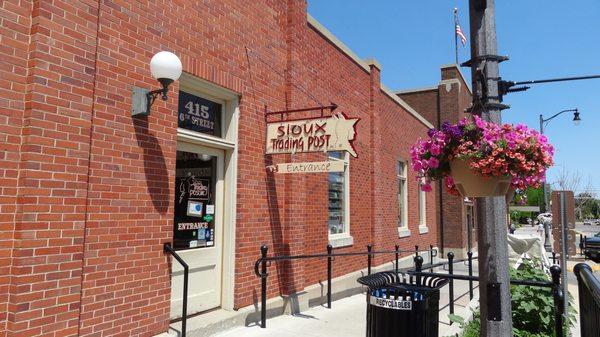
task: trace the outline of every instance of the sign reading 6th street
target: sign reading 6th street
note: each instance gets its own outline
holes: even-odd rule
[[[222,105],[204,98],[183,91],[179,91],[178,119],[178,127],[190,130],[215,136],[221,136],[221,115]]]
[[[356,124],[359,120],[358,118],[352,119],[348,119],[343,113],[339,113],[332,116],[319,118],[290,121],[272,122],[267,122],[266,154],[321,152],[336,151],[347,151],[354,157],[358,157],[353,145],[356,135]]]

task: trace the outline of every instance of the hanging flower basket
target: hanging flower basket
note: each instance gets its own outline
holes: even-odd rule
[[[449,162],[452,179],[456,188],[462,197],[468,197],[502,196],[507,195],[511,182],[510,176],[489,176],[485,177],[474,173],[470,166],[471,161],[462,159],[454,159]]]
[[[416,171],[423,190],[431,190],[431,182],[435,180],[443,180],[448,191],[452,194],[468,197],[505,196],[510,189],[524,190],[530,187],[539,187],[543,183],[546,171],[552,164],[553,147],[549,144],[546,137],[538,132],[523,125],[499,125],[483,121],[475,115],[472,120],[466,118],[455,124],[444,123],[440,130],[434,129],[429,130],[427,139],[420,139],[411,149],[411,167]]]

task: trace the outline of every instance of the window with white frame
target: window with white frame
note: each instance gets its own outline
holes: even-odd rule
[[[407,164],[403,161],[398,161],[397,170],[398,189],[397,193],[398,211],[398,228],[406,228],[408,220],[407,213]]]
[[[344,161],[344,172],[329,172],[328,175],[328,229],[330,237],[349,236],[349,160],[348,153],[340,151],[329,152],[329,161]]]
[[[426,215],[427,214],[426,209],[426,200],[427,192],[423,191],[421,188],[421,183],[419,183],[418,188],[419,204],[418,202],[419,208],[419,226],[421,227],[425,227],[427,226]]]

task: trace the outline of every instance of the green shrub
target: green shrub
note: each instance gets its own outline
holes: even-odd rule
[[[512,316],[513,322],[513,333],[514,337],[544,337],[555,336],[554,327],[554,306],[552,290],[549,288],[529,286],[511,285],[510,289],[511,295]],[[511,279],[545,281],[549,281],[550,277],[539,267],[537,261],[525,261],[518,270],[511,267],[509,271]],[[480,314],[477,310],[473,316],[473,320],[466,324],[461,318],[454,315],[449,320],[459,323],[463,328],[463,337],[478,337],[480,329]],[[575,323],[575,311],[570,304],[569,311],[565,324],[565,331]]]

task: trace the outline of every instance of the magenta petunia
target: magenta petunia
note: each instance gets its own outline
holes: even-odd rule
[[[485,121],[476,115],[471,119],[465,118],[460,120],[457,124],[443,123],[441,130],[433,129],[429,130],[427,139],[419,139],[410,150],[412,167],[417,173],[417,179],[429,185],[431,181],[443,179],[444,184],[450,193],[457,194],[449,169],[449,162],[455,158],[471,159],[471,167],[476,173],[493,176],[502,175],[508,175],[512,177],[512,186],[520,189],[542,186],[546,170],[553,164],[554,149],[545,136],[527,126],[520,124],[514,126],[509,124],[499,125]]]

